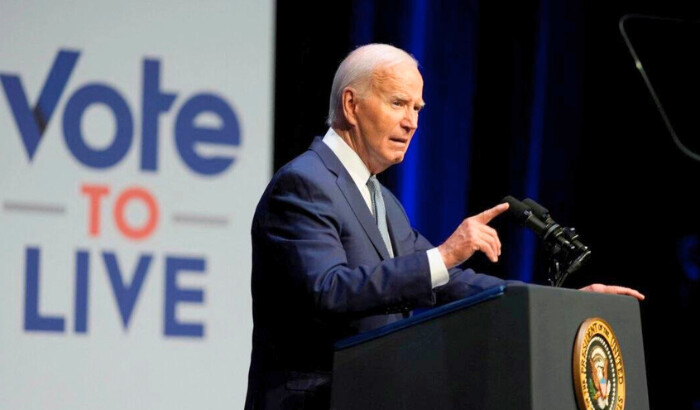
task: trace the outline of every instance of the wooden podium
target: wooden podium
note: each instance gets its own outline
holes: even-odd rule
[[[615,377],[624,379],[624,409],[649,409],[640,315],[638,301],[630,296],[609,295],[533,285],[515,285],[490,289],[478,295],[430,310],[382,328],[337,342],[334,357],[331,408],[336,410],[447,409],[578,409],[574,381],[574,347],[579,329],[587,318],[601,318],[608,323],[616,336],[624,367]]]

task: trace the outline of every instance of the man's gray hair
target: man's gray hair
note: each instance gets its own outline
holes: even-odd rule
[[[415,58],[403,50],[388,44],[369,44],[360,47],[351,52],[342,62],[335,73],[330,96],[327,124],[332,127],[344,128],[346,124],[343,114],[342,97],[344,89],[349,86],[356,86],[359,90],[360,94],[364,94],[371,83],[372,76],[377,68],[389,66],[405,62],[412,62],[418,68],[418,63]]]

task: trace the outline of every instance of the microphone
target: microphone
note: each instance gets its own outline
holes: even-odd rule
[[[549,210],[545,208],[530,198],[526,198],[521,202],[531,209],[534,214],[540,219],[545,222],[545,224],[553,223],[554,221],[550,218]]]
[[[509,195],[503,198],[502,202],[506,202],[510,205],[506,213],[506,214],[512,217],[522,225],[534,231],[539,236],[543,236],[547,229],[546,224],[535,215],[530,207],[527,206],[522,202]]]
[[[555,276],[550,280],[554,286],[561,286],[567,275],[579,269],[592,253],[578,238],[579,237],[574,228],[564,228],[552,219],[548,210],[533,200],[528,198],[521,202],[511,196],[505,196],[502,201],[509,204],[508,214],[522,225],[531,230],[544,241],[545,249],[551,257],[552,269]]]
[[[574,228],[563,228],[552,219],[548,210],[530,198],[526,198],[522,202],[531,209],[534,214],[545,223],[548,228],[548,230],[545,236],[549,235],[562,236],[561,243],[573,251],[583,253],[587,252],[589,248],[578,240],[579,235],[576,232]]]

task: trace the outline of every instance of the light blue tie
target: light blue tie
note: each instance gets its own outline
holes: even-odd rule
[[[370,191],[372,204],[376,223],[383,239],[389,254],[393,259],[394,255],[391,243],[386,218],[386,211],[380,184],[375,175],[373,175],[368,180],[367,185]]]

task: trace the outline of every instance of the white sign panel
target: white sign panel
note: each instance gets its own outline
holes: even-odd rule
[[[0,298],[0,409],[241,409],[245,396],[252,324],[250,309],[250,224],[255,205],[271,174],[274,11],[272,2],[200,1],[49,1],[3,0],[0,4]]]

